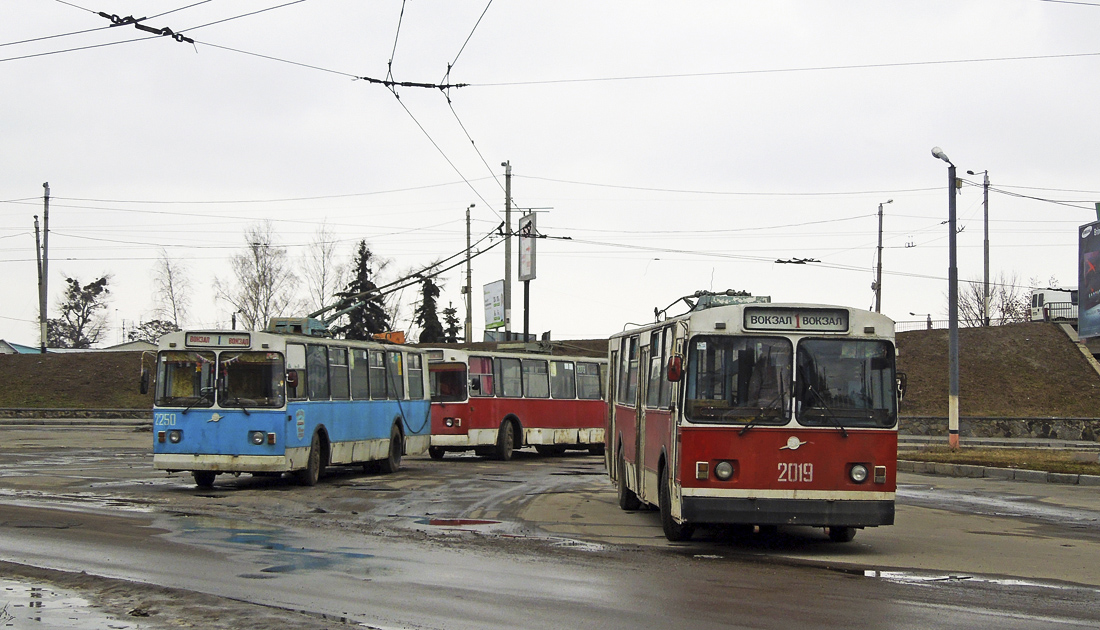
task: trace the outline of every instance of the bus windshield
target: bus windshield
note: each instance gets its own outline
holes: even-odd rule
[[[215,379],[215,354],[211,352],[165,351],[159,354],[157,371],[155,405],[166,407],[210,407],[214,405]]]
[[[284,362],[281,354],[276,352],[222,352],[219,361],[220,372],[224,379],[223,391],[219,394],[219,402],[223,407],[266,408],[282,407],[284,400]]]
[[[459,363],[450,364],[429,364],[431,402],[459,402],[466,400],[466,386],[467,380],[465,364]]]
[[[797,418],[800,424],[811,426],[835,426],[892,427],[896,421],[896,406],[895,359],[892,347],[888,342],[871,340],[810,339],[799,342],[797,357]]]
[[[693,337],[689,344],[689,353],[685,410],[687,418],[695,422],[723,422],[785,425],[788,419],[790,394],[792,348],[790,341],[780,338],[701,335]]]

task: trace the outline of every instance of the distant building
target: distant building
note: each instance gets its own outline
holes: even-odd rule
[[[0,354],[34,354],[40,352],[40,348],[15,343],[0,339]]]

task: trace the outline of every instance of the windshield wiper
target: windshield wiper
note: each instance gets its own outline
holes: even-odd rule
[[[238,396],[234,398],[235,406],[240,408],[246,416],[250,415],[250,412],[241,401],[240,397]]]
[[[779,407],[770,406],[761,408],[761,413],[748,422],[738,433],[739,436],[742,436],[750,430],[759,421],[765,417],[779,418],[784,414],[783,407],[784,396],[783,383],[780,381],[778,396],[771,402],[779,403]],[[767,415],[763,412],[771,410],[773,413]]]
[[[210,387],[202,387],[200,390],[200,395],[180,413],[185,414],[213,393],[214,388]]]
[[[845,428],[835,416],[822,397],[811,385],[807,384],[806,389],[816,397],[821,405],[821,407],[825,412],[825,416],[840,430],[842,437],[847,438],[848,434]]]

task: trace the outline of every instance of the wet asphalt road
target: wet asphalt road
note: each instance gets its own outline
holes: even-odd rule
[[[663,540],[655,512],[625,513],[617,509],[599,457],[578,454],[548,459],[523,452],[511,464],[451,456],[441,462],[409,457],[401,474],[384,476],[353,469],[332,470],[317,488],[298,487],[283,479],[220,478],[212,491],[196,491],[188,477],[153,471],[144,444],[150,436],[121,430],[24,430],[0,426],[0,559],[158,584],[362,623],[372,627],[475,628],[715,628],[724,627],[1011,628],[1100,627],[1100,502],[1094,489],[1008,482],[905,476],[899,491],[898,525],[859,532],[853,544],[830,544],[819,530],[795,529],[740,538],[723,532],[703,532],[698,541],[673,546]]]

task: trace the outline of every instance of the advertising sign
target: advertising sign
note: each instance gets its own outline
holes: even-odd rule
[[[1079,227],[1079,275],[1078,336],[1082,339],[1100,336],[1100,222],[1095,222]]]
[[[519,263],[518,278],[521,282],[535,279],[536,274],[535,261],[537,232],[536,228],[535,213],[524,215],[519,221],[517,233],[519,238]]]
[[[485,311],[485,329],[487,330],[499,328],[504,326],[504,280],[499,280],[483,286],[484,303]]]

